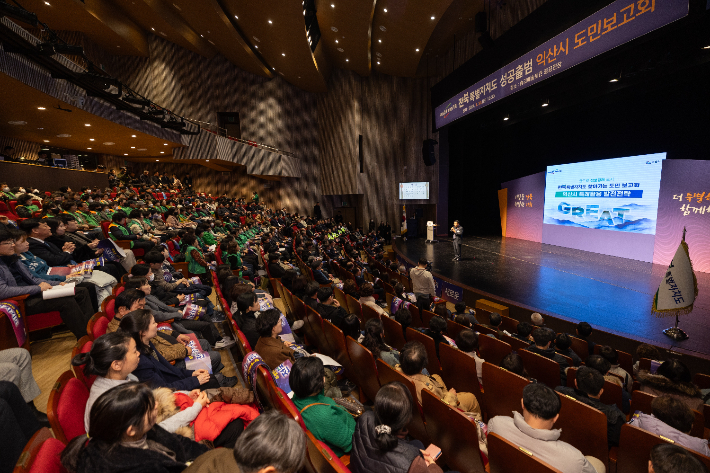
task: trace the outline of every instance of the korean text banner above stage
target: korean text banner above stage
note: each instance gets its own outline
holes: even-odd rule
[[[686,16],[689,10],[689,0],[618,0],[558,35],[511,63],[486,77],[439,106],[435,110],[435,125],[437,129],[503,98],[537,83],[603,53]]]

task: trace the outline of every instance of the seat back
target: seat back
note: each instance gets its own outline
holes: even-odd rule
[[[436,374],[441,375],[441,369],[438,357],[436,351],[436,345],[434,340],[430,337],[410,327],[407,327],[406,332],[408,341],[418,341],[422,343],[427,351],[428,359],[428,363],[426,367],[430,374]]]
[[[421,312],[422,322],[422,326],[425,327],[429,327],[430,320],[435,317],[438,317],[435,313],[425,309]]]
[[[294,316],[297,320],[301,320],[305,317],[306,313],[306,306],[304,302],[299,298],[293,295],[292,300],[293,302]]]
[[[287,289],[284,285],[283,290],[284,288],[284,294],[290,311],[291,317],[297,320],[296,313],[294,306],[294,300],[293,302],[294,297],[289,289]]]
[[[560,365],[553,360],[526,350],[521,350],[519,354],[523,360],[524,366],[530,377],[545,384],[553,389],[561,384]]]
[[[498,415],[511,416],[513,411],[522,412],[521,400],[523,388],[531,382],[523,377],[496,366],[484,361],[482,370],[485,389],[483,396],[485,400],[486,411],[489,419]]]
[[[108,229],[111,222],[106,221],[102,221],[104,222],[101,222],[101,229],[103,234],[105,238],[109,238],[109,233]]]
[[[237,332],[237,337],[236,341],[237,349],[241,358],[238,361],[244,360],[243,359],[248,353],[252,351],[252,349],[244,333],[237,329],[236,334]]]
[[[427,390],[422,390],[422,406],[427,434],[434,444],[441,448],[444,462],[453,470],[463,473],[481,473],[485,472],[478,443],[477,427],[475,423],[460,411],[446,404]]]
[[[300,411],[298,409],[285,392],[277,386],[273,379],[267,379],[266,384],[273,404],[275,408],[287,416],[295,420],[302,428],[305,432],[306,427],[300,415]]]
[[[562,430],[560,440],[568,443],[580,450],[583,454],[596,457],[606,465],[608,460],[607,418],[602,412],[594,408],[565,395],[560,395],[561,407],[558,419],[553,428]]]
[[[319,313],[310,307],[306,305],[306,316],[304,319],[304,328],[307,324],[306,337],[309,338],[309,342],[315,345],[322,353],[330,355],[333,352],[328,342],[323,333],[322,324],[322,318]]]
[[[661,437],[639,428],[628,424],[624,424],[621,429],[620,442],[617,453],[617,473],[647,473],[651,449],[658,444],[669,443]]]
[[[447,335],[452,339],[456,340],[460,332],[469,328],[447,319]]]
[[[449,345],[440,344],[440,362],[442,370],[441,376],[448,388],[453,388],[458,392],[468,392],[474,394],[479,403],[485,412],[485,400],[480,388],[475,360],[465,353],[460,350]]]
[[[380,319],[380,313],[368,304],[361,305],[362,311],[362,326],[364,327],[368,320],[373,319]]]
[[[602,394],[600,398],[600,401],[606,404],[616,404],[619,409],[623,410],[622,391],[622,387],[605,379],[605,382]],[[574,367],[570,367],[567,371],[567,386],[575,388],[576,373],[577,369]]]
[[[501,334],[498,339],[509,344],[512,350],[518,351],[526,349],[530,346],[530,342],[512,336]]]
[[[351,472],[326,444],[316,439],[314,435],[310,431],[306,431],[307,443],[307,460],[314,473],[349,473]]]
[[[74,359],[79,354],[89,352],[93,344],[92,338],[88,335],[81,337],[72,349],[71,359]],[[87,377],[84,374],[83,366],[71,366],[74,372],[77,379],[78,379],[90,390],[91,387],[97,375],[91,375]]]
[[[106,315],[111,321],[115,315],[115,301],[116,295],[110,295],[103,300],[101,306],[101,311],[106,314]]]
[[[364,393],[367,398],[373,401],[380,387],[377,368],[376,369],[375,359],[370,351],[347,335],[346,340],[347,351],[353,366],[354,375],[358,380],[357,384]]]
[[[392,318],[384,316],[381,319],[385,334],[385,342],[389,345],[400,351],[406,342],[401,324]]]
[[[484,335],[492,335],[497,336],[497,331],[481,324],[479,323],[480,324],[475,324],[473,329],[478,332]]]
[[[60,464],[60,455],[65,446],[62,442],[53,437],[50,429],[43,427],[34,434],[24,448],[14,468],[13,473],[66,473],[66,469]]]
[[[256,392],[254,393],[259,399],[259,403],[266,410],[274,408],[275,404],[270,394],[269,387],[269,383],[274,383],[272,375],[264,365],[258,366],[255,374],[256,378]]]
[[[517,325],[520,323],[516,319],[506,316],[502,315],[501,317],[502,321],[500,326],[502,330],[506,330],[510,333],[517,333]]]
[[[102,312],[98,312],[92,316],[87,325],[87,334],[91,336],[93,340],[103,335],[107,332],[107,326],[109,322],[108,318],[104,317]]]
[[[409,378],[388,365],[383,360],[377,359],[377,368],[381,383],[383,385],[396,381],[400,382],[406,386],[409,390],[413,400],[412,411],[412,419],[407,427],[411,436],[421,441],[425,445],[429,445],[431,442],[425,426],[422,408],[419,404],[415,385]]]
[[[84,415],[85,407],[89,397],[89,390],[82,382],[75,378],[72,370],[66,370],[59,378],[50,392],[47,408],[47,415],[55,437],[65,444],[77,436],[86,434],[84,426]]]
[[[490,473],[507,473],[514,472],[537,473],[564,473],[559,470],[540,460],[528,450],[518,446],[498,435],[494,433],[488,433],[488,456],[490,464]]]
[[[347,350],[346,339],[342,331],[328,320],[323,320],[323,332],[333,350],[332,358],[342,365],[344,372],[344,376],[357,385],[358,381],[355,374],[354,369]]]
[[[333,289],[335,299],[339,302],[340,306],[348,310],[348,304],[345,293],[339,288],[336,286],[334,286]]]
[[[347,307],[348,312],[356,315],[362,322],[363,318],[361,305],[357,299],[348,294],[345,295],[346,299]]]
[[[577,337],[571,336],[571,344],[570,348],[579,356],[582,361],[586,360],[589,355],[589,350],[587,341],[584,340]]]
[[[408,309],[410,312],[412,316],[412,324],[416,325],[421,324],[421,317],[419,309],[415,304],[410,303],[408,307]]]
[[[506,356],[511,353],[512,350],[511,345],[495,338],[483,335],[479,337],[479,345],[481,357],[492,364],[499,365]]]

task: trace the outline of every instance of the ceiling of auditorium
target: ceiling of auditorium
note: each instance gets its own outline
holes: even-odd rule
[[[375,70],[386,74],[406,77],[427,76],[427,54],[430,62],[452,45],[455,37],[460,37],[474,28],[475,14],[484,10],[484,0],[315,0],[321,39],[314,53],[308,43],[302,5],[293,0],[24,0],[21,5],[33,12],[52,29],[81,32],[111,54],[148,56],[148,35],[153,34],[208,58],[220,54],[243,70],[266,77],[278,74],[297,87],[314,92],[326,92],[329,74],[333,67],[349,69],[365,77]]]
[[[133,156],[159,157],[171,155],[174,147],[183,147],[181,143],[168,141],[145,133],[141,133],[114,122],[102,118],[61,101],[4,74],[0,74],[0,135],[37,143],[52,150],[56,148],[88,153]]]

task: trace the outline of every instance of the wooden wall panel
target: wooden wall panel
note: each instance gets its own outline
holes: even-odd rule
[[[6,146],[12,146],[14,149],[14,158],[18,159],[20,157],[24,155],[25,159],[33,161],[37,159],[41,146],[40,144],[19,139],[0,136],[0,154]]]

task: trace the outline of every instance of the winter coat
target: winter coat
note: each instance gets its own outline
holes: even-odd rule
[[[641,385],[641,391],[649,393],[655,396],[669,395],[685,404],[691,409],[702,412],[703,408],[703,401],[700,389],[692,383],[675,383],[664,376],[656,374],[652,374],[644,370],[639,372],[637,378]]]
[[[193,423],[195,431],[195,441],[207,440],[214,441],[229,423],[236,419],[243,419],[245,427],[259,415],[258,410],[252,406],[236,404],[229,404],[222,402],[213,402],[202,409]],[[195,402],[188,396],[182,393],[177,392],[175,394],[175,404],[182,410],[186,409],[192,406]]]

